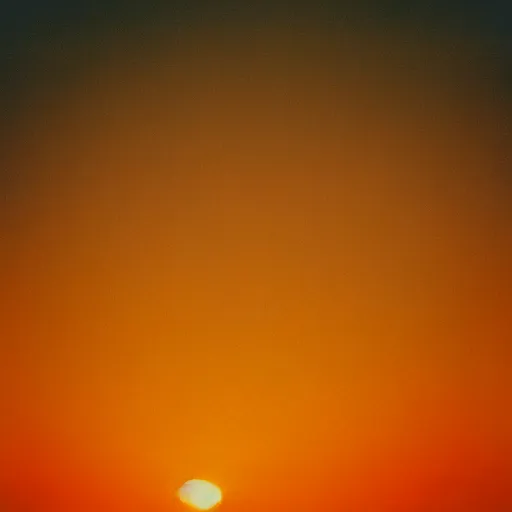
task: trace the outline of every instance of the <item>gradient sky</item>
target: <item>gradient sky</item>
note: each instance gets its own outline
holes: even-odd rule
[[[488,43],[462,33],[421,31],[405,25],[388,30],[372,24],[338,25],[302,18],[286,24],[282,18],[272,23],[197,22],[170,31],[155,23],[148,39],[128,33],[109,37],[97,48],[94,38],[69,37],[58,52],[54,43],[34,45],[33,83],[18,94],[5,144],[5,200],[3,210],[2,308],[4,312],[0,384],[0,490],[14,510],[176,510],[171,491],[188,478],[207,478],[225,489],[225,511],[302,510],[500,512],[512,507],[511,361],[510,196],[507,108],[499,81],[498,58],[490,56]]]

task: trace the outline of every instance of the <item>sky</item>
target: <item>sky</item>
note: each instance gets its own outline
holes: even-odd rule
[[[110,7],[104,11],[14,8],[10,11],[3,56],[5,121],[2,125],[2,229],[0,381],[0,497],[8,511],[181,511],[173,492],[188,478],[210,479],[225,491],[225,512],[267,510],[499,512],[512,508],[512,415],[508,406],[511,391],[510,160],[509,106],[505,17],[492,2],[463,16],[457,7],[400,9],[398,2],[381,11],[370,7],[342,10],[330,4],[311,10],[217,10],[176,4],[161,10]]]

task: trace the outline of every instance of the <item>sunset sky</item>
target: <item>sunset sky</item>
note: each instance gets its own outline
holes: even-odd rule
[[[509,101],[493,39],[467,30],[400,22],[389,26],[357,15],[351,23],[303,14],[292,19],[280,14],[270,20],[193,17],[185,23],[126,21],[125,31],[97,27],[20,37],[16,45],[20,74],[11,74],[8,129],[2,131],[2,239],[0,365],[0,509],[7,511],[181,511],[174,491],[189,478],[205,478],[223,488],[225,512],[332,511],[371,512],[504,512],[512,509],[512,408],[510,173]]]

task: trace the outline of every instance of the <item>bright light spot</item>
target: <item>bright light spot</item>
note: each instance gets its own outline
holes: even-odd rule
[[[216,486],[208,481],[195,479],[186,482],[178,491],[178,498],[184,503],[199,510],[207,510],[212,508],[220,503],[222,499],[222,491]]]

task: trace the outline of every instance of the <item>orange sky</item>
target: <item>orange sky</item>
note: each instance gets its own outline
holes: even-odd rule
[[[498,110],[489,84],[479,78],[487,71],[463,48],[445,60],[434,45],[404,46],[398,37],[345,34],[339,37],[313,30],[301,35],[283,30],[265,34],[192,33],[175,45],[163,44],[155,54],[120,57],[117,48],[51,95],[41,93],[20,116],[9,158],[22,180],[10,207],[2,302],[6,320],[2,347],[0,453],[5,454],[0,484],[8,500],[31,499],[30,510],[127,510],[166,510],[166,492],[192,477],[211,479],[226,490],[225,512],[281,509],[381,511],[497,511],[512,503],[511,483],[510,345],[510,283],[508,217],[499,167],[503,161]]]

